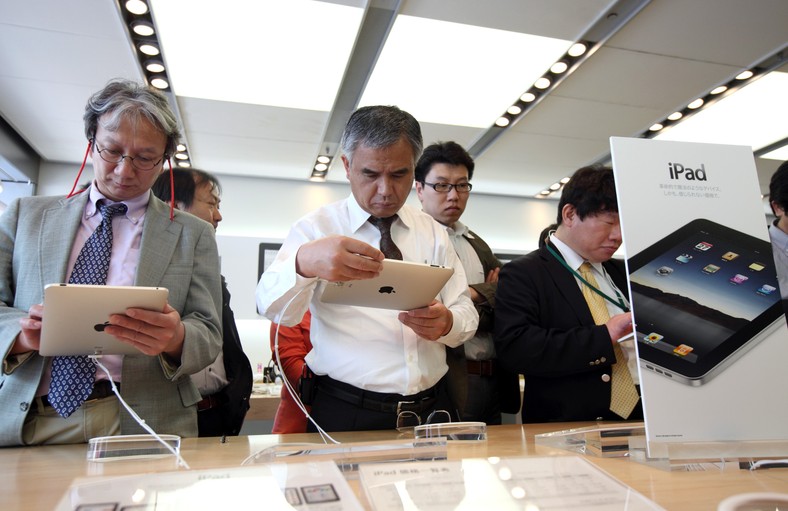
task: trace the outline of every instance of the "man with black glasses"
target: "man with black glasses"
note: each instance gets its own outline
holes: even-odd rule
[[[474,336],[459,347],[447,349],[447,361],[449,365],[449,388],[463,421],[480,421],[490,424],[502,424],[502,412],[516,413],[520,406],[518,378],[516,374],[504,371],[497,362],[492,335],[496,291],[500,263],[486,242],[460,221],[468,202],[475,163],[466,150],[454,141],[432,144],[425,149],[415,167],[416,190],[424,211],[445,227],[464,269],[470,294],[479,316],[479,326]]]
[[[4,355],[0,387],[0,445],[25,445],[86,442],[93,437],[146,432],[112,394],[112,380],[128,404],[156,433],[197,436],[197,404],[202,397],[190,377],[215,360],[221,347],[221,290],[217,248],[212,226],[190,215],[174,211],[149,192],[180,139],[176,118],[165,96],[155,89],[127,80],[114,80],[89,98],[83,120],[95,177],[88,189],[69,197],[27,197],[13,201],[0,218],[0,350]],[[109,376],[86,357],[44,357],[39,354],[41,326],[44,314],[57,314],[41,306],[45,285],[63,283],[163,287],[170,291],[165,310],[126,309],[125,314],[112,314],[104,331],[140,351],[135,355],[104,355],[101,360]]]

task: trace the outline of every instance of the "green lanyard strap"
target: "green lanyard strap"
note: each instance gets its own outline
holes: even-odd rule
[[[591,284],[578,273],[577,271],[570,267],[562,257],[546,243],[545,246],[547,249],[556,259],[562,266],[568,270],[585,285],[603,298],[622,310],[624,312],[629,312],[630,310],[626,305],[618,290],[615,289],[618,300],[618,302],[599,289]]]

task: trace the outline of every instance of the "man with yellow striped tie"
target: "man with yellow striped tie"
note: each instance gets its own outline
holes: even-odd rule
[[[595,166],[580,168],[565,186],[558,207],[557,228],[549,234],[544,247],[504,265],[500,272],[496,300],[495,346],[500,360],[510,370],[524,374],[525,388],[522,411],[523,423],[592,420],[642,420],[634,345],[631,341],[632,323],[628,299],[626,273],[623,262],[612,258],[622,242],[613,172],[610,168]]]

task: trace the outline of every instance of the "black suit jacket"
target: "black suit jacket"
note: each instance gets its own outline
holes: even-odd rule
[[[495,345],[500,362],[510,370],[525,375],[525,387],[522,411],[523,423],[558,421],[615,420],[621,418],[609,411],[611,366],[616,361],[609,333],[604,325],[596,325],[574,276],[544,247],[504,265],[500,273],[496,297],[495,326]],[[602,264],[621,293],[627,294],[626,273],[623,262],[612,260]],[[643,417],[639,406],[630,418]]]

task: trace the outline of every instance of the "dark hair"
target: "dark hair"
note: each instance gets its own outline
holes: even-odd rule
[[[419,122],[411,115],[395,106],[370,106],[357,109],[351,116],[346,125],[340,143],[341,148],[348,161],[352,162],[354,151],[361,145],[376,149],[388,147],[396,143],[404,136],[412,148],[414,165],[424,146]]]
[[[174,200],[183,204],[183,208],[190,208],[194,201],[197,188],[205,183],[211,184],[211,190],[216,189],[219,194],[221,194],[221,187],[216,177],[209,173],[201,170],[190,168],[191,169],[173,168],[174,194]],[[169,202],[171,198],[169,173],[165,172],[160,174],[151,189],[154,195],[165,202]]]
[[[618,206],[613,172],[612,168],[599,165],[594,165],[578,169],[564,186],[558,206],[557,224],[562,225],[562,211],[565,205],[569,204],[573,205],[580,219],[584,220],[587,216],[605,212],[618,212]]]
[[[441,163],[456,166],[462,165],[466,167],[468,171],[468,180],[470,181],[472,177],[475,165],[474,161],[468,152],[460,145],[452,141],[446,142],[438,142],[425,148],[415,167],[415,180],[423,183],[426,177],[433,165]]]
[[[170,157],[175,152],[180,136],[180,132],[175,115],[166,96],[157,89],[127,79],[113,79],[105,87],[91,96],[87,102],[83,118],[85,133],[88,139],[92,140],[95,136],[100,118],[104,128],[115,132],[123,119],[135,120],[144,117],[168,137],[165,148],[165,159]]]
[[[546,245],[547,241],[546,241],[551,231],[555,231],[558,225],[559,224],[553,223],[543,229],[539,235],[538,242],[538,248],[542,248]]]
[[[781,207],[784,211],[788,211],[788,160],[781,164],[771,177],[769,187],[769,197],[770,207],[772,201]],[[774,214],[774,209],[772,206],[772,211]]]

